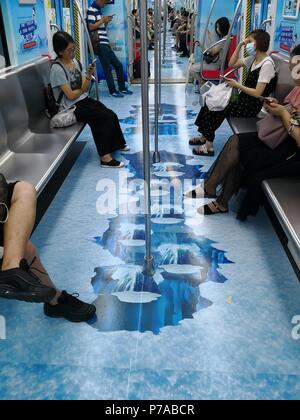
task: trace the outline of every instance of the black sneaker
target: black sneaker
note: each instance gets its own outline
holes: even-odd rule
[[[6,219],[7,221],[8,213],[8,185],[5,178],[1,173],[0,176],[0,223],[5,223]]]
[[[0,272],[0,298],[15,300],[32,303],[43,303],[50,302],[56,296],[56,290],[43,285],[37,276],[32,271],[26,260],[25,259],[20,262],[20,267],[18,268]]]
[[[123,162],[120,162],[114,159],[113,159],[109,162],[105,162],[101,161],[101,167],[105,168],[116,169],[120,169],[125,167],[123,166],[125,166]]]
[[[54,305],[46,304],[44,306],[44,311],[45,315],[51,318],[62,318],[75,323],[87,322],[91,320],[95,316],[96,312],[96,307],[92,305],[83,302],[78,299],[78,295],[69,295],[67,292],[63,291],[61,296],[58,300],[58,305],[52,306]]]

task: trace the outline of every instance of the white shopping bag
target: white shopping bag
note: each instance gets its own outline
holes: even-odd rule
[[[205,97],[205,102],[210,111],[222,111],[229,105],[232,94],[233,89],[230,87],[225,83],[222,83],[218,85],[213,85],[206,94],[202,95]]]
[[[203,85],[201,86],[200,91],[200,106],[203,107],[205,106],[206,99],[206,95],[213,86],[216,86],[213,83],[208,81]]]

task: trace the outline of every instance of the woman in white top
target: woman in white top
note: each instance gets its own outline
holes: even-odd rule
[[[267,54],[270,46],[270,35],[266,32],[262,30],[254,30],[247,39],[239,44],[229,63],[230,68],[237,68],[241,66],[246,66],[248,74],[244,85],[234,80],[227,80],[227,84],[233,88],[238,90],[239,93],[234,101],[231,101],[224,111],[216,112],[209,110],[207,106],[202,108],[195,123],[201,136],[190,140],[190,145],[201,147],[193,150],[194,154],[200,156],[208,156],[212,157],[215,155],[213,145],[216,130],[220,127],[226,118],[232,117],[255,118],[260,112],[264,104],[260,99],[261,96],[269,96],[276,90],[277,78],[275,63]],[[239,59],[240,51],[245,45],[249,56],[245,59]]]

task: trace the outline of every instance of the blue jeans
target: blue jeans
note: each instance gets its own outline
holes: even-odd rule
[[[115,69],[117,76],[118,80],[119,90],[122,91],[126,89],[126,87],[123,72],[123,67],[120,61],[115,54],[112,49],[109,45],[102,44],[100,47],[98,56],[100,61],[103,68],[106,79],[110,94],[117,92],[116,88],[112,73],[111,66]]]

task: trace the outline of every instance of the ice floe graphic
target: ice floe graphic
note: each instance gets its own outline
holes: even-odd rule
[[[177,136],[179,133],[179,120],[178,116],[185,119],[185,121],[189,121],[191,126],[192,126],[197,116],[197,112],[191,110],[184,106],[181,106],[163,103],[161,106],[161,116],[159,122],[159,136]],[[119,121],[125,126],[125,134],[128,136],[138,134],[140,134],[140,123],[139,119],[141,116],[141,106],[137,105],[133,105],[130,114],[130,116]],[[155,111],[154,106],[150,106],[150,116],[153,121],[154,111]],[[150,127],[150,134],[153,135],[154,133],[154,128],[153,123]]]
[[[94,238],[96,244],[108,255],[112,255],[112,263],[103,261],[101,266],[95,268],[95,275],[92,280],[93,289],[98,297],[94,303],[97,308],[97,319],[90,325],[102,332],[127,331],[160,333],[165,326],[179,326],[184,319],[193,319],[196,313],[214,304],[201,294],[201,285],[207,282],[224,283],[228,280],[220,271],[224,265],[233,264],[226,256],[226,252],[217,248],[216,244],[210,239],[196,235],[191,223],[187,223],[187,218],[183,205],[176,209],[171,200],[169,207],[157,200],[152,207],[152,242],[156,271],[154,277],[144,277],[143,270],[145,247],[144,215],[120,215],[109,219],[109,226],[102,236]],[[182,173],[185,179],[198,180],[205,176],[202,167],[195,160],[193,165],[188,163],[193,158],[161,151],[161,164],[153,165],[153,179],[150,190],[163,189],[165,184],[170,182],[169,178],[159,175],[171,172],[179,181]],[[133,173],[135,178],[143,178],[143,153],[125,154],[130,163],[129,170]]]

